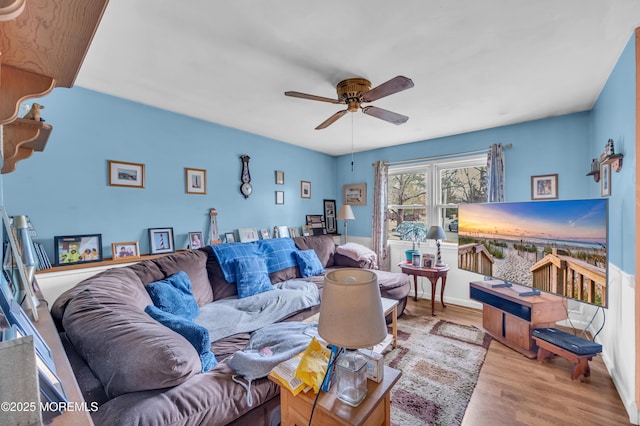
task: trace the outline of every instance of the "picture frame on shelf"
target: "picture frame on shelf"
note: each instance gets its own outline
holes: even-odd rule
[[[309,181],[301,181],[300,184],[300,194],[301,198],[311,198],[311,182]]]
[[[241,242],[251,242],[256,241],[259,239],[259,235],[256,228],[248,228],[242,227],[244,228],[238,228],[238,233],[240,241]]]
[[[132,260],[140,258],[139,244],[136,240],[132,242],[119,242],[111,244],[112,252],[112,260]]]
[[[284,171],[280,170],[276,170],[275,173],[275,184],[278,185],[284,185]]]
[[[206,170],[203,169],[185,168],[185,172],[186,194],[206,194]]]
[[[287,226],[277,226],[278,234],[278,238],[286,238],[290,237],[289,231],[289,227]]]
[[[108,160],[108,185],[111,186],[130,187],[137,188],[144,188],[145,182],[144,175],[145,165],[141,163],[136,163],[112,160]]]
[[[354,206],[365,206],[367,201],[366,195],[366,182],[361,184],[347,184],[343,186],[343,204],[348,204]]]
[[[235,238],[235,234],[232,232],[228,232],[226,233],[225,234],[225,242],[228,243],[232,243],[236,242]]]
[[[303,225],[302,228],[302,235],[305,236],[311,236],[312,234],[311,226],[307,225]]]
[[[289,234],[290,238],[295,238],[300,236],[297,227],[289,227]]]
[[[84,235],[54,236],[54,248],[56,265],[60,266],[86,263],[99,262],[103,260],[102,241],[102,234],[86,234]]]
[[[552,199],[558,199],[558,174],[550,174],[546,175],[531,176],[531,200]]]
[[[160,254],[171,253],[175,252],[175,248],[173,228],[171,227],[166,227],[162,228],[148,228],[149,240],[150,254]]]
[[[336,200],[325,199],[323,203],[324,203],[324,207],[325,225],[327,233],[332,234],[337,232],[336,211]]]
[[[611,195],[611,163],[600,163],[600,195],[604,197]]]
[[[188,248],[191,250],[195,250],[203,247],[203,233],[200,231],[195,231],[193,232],[189,232],[188,235]]]
[[[270,230],[266,228],[265,229],[261,229],[260,232],[261,239],[265,240],[267,239],[271,239],[271,237]]]
[[[284,191],[276,191],[275,194],[276,197],[275,204],[284,204]]]

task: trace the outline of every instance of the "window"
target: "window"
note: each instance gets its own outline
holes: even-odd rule
[[[476,156],[453,159],[436,159],[411,165],[390,166],[388,184],[388,213],[389,239],[401,239],[395,230],[403,221],[423,222],[428,226],[441,224],[447,236],[446,241],[457,242],[457,220],[458,204],[486,202],[487,193],[486,182],[486,155]]]

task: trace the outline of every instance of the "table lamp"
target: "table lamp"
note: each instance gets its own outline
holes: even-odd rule
[[[436,266],[443,266],[441,257],[440,240],[445,239],[446,235],[442,227],[438,225],[430,226],[426,239],[436,240],[437,252],[436,262]]]
[[[325,274],[318,328],[318,333],[322,338],[335,347],[345,348],[335,362],[335,371],[336,395],[342,401],[354,407],[359,405],[367,395],[366,360],[355,349],[372,347],[384,340],[387,335],[387,329],[382,306],[381,296],[376,274],[370,271],[354,268],[343,268]]]
[[[348,242],[347,239],[348,238],[347,231],[347,221],[350,220],[355,220],[355,217],[352,210],[351,205],[344,204],[341,207],[336,218],[338,220],[343,220],[344,222],[345,243]]]

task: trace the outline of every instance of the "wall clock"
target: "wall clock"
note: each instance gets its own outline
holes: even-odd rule
[[[251,179],[249,168],[249,163],[250,157],[247,155],[241,155],[242,164],[242,168],[241,179],[242,183],[240,187],[240,191],[244,198],[248,198],[252,193],[252,187],[250,183]]]

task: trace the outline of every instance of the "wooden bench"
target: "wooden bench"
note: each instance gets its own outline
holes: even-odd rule
[[[574,364],[572,369],[571,376],[572,380],[577,380],[582,374],[585,378],[590,376],[590,368],[588,363],[598,352],[587,354],[578,354],[567,350],[547,341],[535,336],[532,336],[538,347],[537,356],[537,361],[541,363],[546,359],[557,355],[568,360]]]

